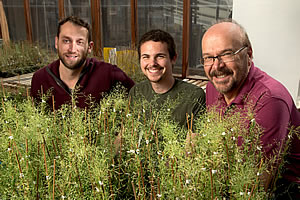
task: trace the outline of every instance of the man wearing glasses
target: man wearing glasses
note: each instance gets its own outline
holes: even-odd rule
[[[264,153],[268,157],[276,155],[279,151],[281,146],[286,140],[291,127],[298,128],[299,132],[300,122],[300,115],[289,93],[283,85],[256,67],[252,61],[252,57],[253,53],[251,44],[246,32],[239,24],[231,20],[219,22],[211,26],[203,36],[202,47],[203,56],[201,60],[206,74],[210,81],[206,88],[206,98],[208,110],[214,108],[224,116],[227,113],[238,110],[241,112],[248,112],[250,108],[255,117],[255,120],[263,129],[261,140]],[[283,168],[282,177],[277,181],[276,194],[275,199],[299,199],[300,191],[300,140],[295,136],[291,142],[290,151],[286,158],[287,162]],[[270,176],[264,180],[266,190],[269,186]]]

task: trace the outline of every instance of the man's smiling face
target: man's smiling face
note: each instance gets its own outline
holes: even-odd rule
[[[66,23],[62,25],[60,30],[59,37],[55,37],[55,46],[57,50],[59,58],[65,67],[69,69],[77,69],[81,67],[85,62],[86,59],[89,52],[91,52],[91,46],[92,46],[88,41],[88,30],[84,27],[76,25],[70,22],[66,22]]]
[[[245,49],[239,53],[235,55],[233,61],[224,63],[222,60],[216,59],[212,65],[203,67],[208,78],[219,92],[225,95],[231,96],[235,96],[243,83],[247,76],[250,65],[249,58]],[[223,23],[217,24],[211,27],[205,34],[202,41],[202,45],[203,57],[214,56],[222,55],[222,54],[234,52],[239,49],[244,45],[241,36],[240,31],[237,30],[237,26],[234,24],[225,22]]]
[[[150,82],[157,83],[163,81],[172,77],[172,68],[175,63],[176,57],[172,60],[170,58],[167,45],[166,43],[162,42],[147,41],[141,45],[140,52],[141,55],[140,59],[140,63],[141,69]]]

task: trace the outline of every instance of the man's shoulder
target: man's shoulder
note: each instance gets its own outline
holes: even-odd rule
[[[48,66],[45,66],[41,68],[34,72],[33,75],[34,77],[39,76],[45,76],[43,75],[47,74],[46,67]]]
[[[154,95],[150,82],[147,79],[136,84],[130,89],[129,94],[130,98],[135,102],[141,101],[141,102],[145,100],[150,101],[151,101]]]
[[[173,86],[173,90],[177,92],[184,93],[189,95],[198,96],[205,96],[205,93],[203,89],[202,88],[190,83],[186,82],[182,80],[176,79],[176,84],[174,88]]]
[[[98,60],[95,58],[89,58],[87,65],[89,65],[91,66],[89,70],[92,76],[94,76],[94,74],[97,74],[97,76],[102,76],[100,77],[108,78],[119,81],[128,81],[129,79],[133,82],[127,75],[123,70],[116,65],[111,64],[103,61]],[[134,84],[129,84],[132,85]]]
[[[56,74],[57,70],[58,72],[59,60],[56,60],[54,61],[48,65],[43,67],[39,69],[35,72],[34,71],[33,78],[36,78],[43,79],[49,75],[50,74],[46,71],[50,70],[52,73]]]
[[[38,96],[39,92],[41,89],[42,86],[44,91],[45,92],[53,86],[55,85],[55,82],[49,73],[56,74],[58,73],[58,70],[59,60],[56,60],[48,65],[42,68],[41,68],[34,73],[31,80],[31,89],[30,87],[31,96],[35,97],[36,98]]]
[[[146,92],[150,90],[151,90],[151,86],[148,80],[143,80],[145,81],[142,81],[136,84],[132,87],[130,91],[133,92],[145,93]]]
[[[284,86],[284,85],[266,73],[257,68],[256,69],[256,73],[254,74],[252,82],[253,82],[253,86],[250,93],[253,95],[260,96],[267,98],[272,98],[281,99],[285,101],[291,98],[291,97],[288,91]]]
[[[94,70],[104,70],[106,71],[117,70],[119,69],[120,71],[120,68],[119,68],[115,65],[102,61],[99,60],[95,58],[88,58],[87,61],[88,62],[87,65],[91,64],[93,66]]]

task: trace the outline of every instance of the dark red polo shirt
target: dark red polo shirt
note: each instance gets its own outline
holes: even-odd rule
[[[251,104],[255,117],[256,122],[263,128],[263,133],[261,137],[261,141],[263,146],[263,149],[268,157],[278,150],[280,148],[280,144],[287,139],[287,136],[291,127],[300,127],[300,113],[297,109],[290,94],[284,86],[264,72],[259,69],[252,64],[248,76],[237,97],[233,100],[231,104],[227,105],[223,95],[219,93],[211,83],[207,83],[206,94],[207,107],[217,106],[220,112],[224,115],[225,112],[230,109],[235,108],[247,111],[246,106]],[[300,183],[300,140],[296,137],[294,137],[291,144],[290,152],[287,157],[288,163],[284,166],[287,170],[282,174],[284,179],[288,180],[290,182],[295,182]]]

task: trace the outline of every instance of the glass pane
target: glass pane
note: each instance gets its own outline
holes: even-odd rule
[[[232,18],[232,0],[191,0],[191,19],[190,25],[191,23],[189,54],[189,67],[194,68],[203,69],[203,66],[201,66],[199,60],[202,54],[201,43],[202,37],[204,33],[211,24],[218,19]],[[189,74],[193,74],[193,69],[191,69]]]
[[[90,0],[66,0],[64,1],[65,11],[65,16],[67,17],[72,15],[77,16],[83,19],[89,23],[91,26],[91,9]]]
[[[44,43],[49,47],[53,48],[54,50],[55,43],[55,39],[57,27],[58,19],[58,6],[57,1],[46,0],[40,1],[42,0],[31,0],[30,3],[31,16],[32,22],[32,26],[33,40],[36,41],[40,41]]]
[[[176,48],[178,55],[176,66],[181,66],[182,60],[182,36],[183,14],[183,0],[138,0],[138,37],[139,40],[144,33],[153,29],[161,29],[170,33],[174,37],[176,45]]]
[[[104,47],[113,47],[120,48],[121,46],[130,47],[131,43],[131,15],[130,0],[101,0],[102,20],[102,27],[103,43]]]
[[[10,38],[10,39],[14,41],[21,40],[26,40],[27,36],[26,35],[26,29],[24,13],[24,5],[23,0],[2,0],[7,20]]]

